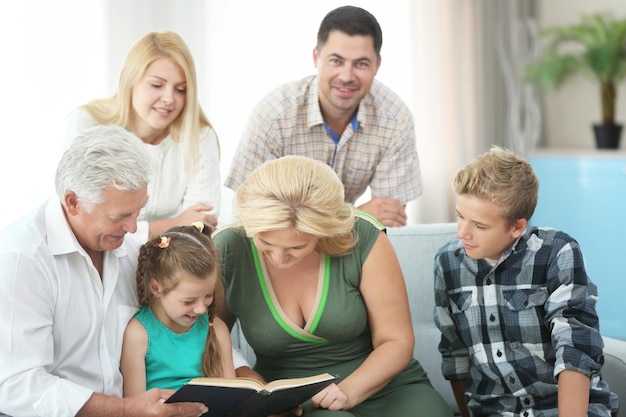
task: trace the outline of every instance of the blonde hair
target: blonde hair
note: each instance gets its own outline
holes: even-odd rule
[[[174,141],[182,143],[183,149],[185,172],[189,175],[195,172],[197,167],[199,147],[198,140],[201,128],[212,127],[199,104],[196,72],[193,58],[189,49],[180,36],[173,32],[166,31],[149,33],[137,41],[131,48],[126,57],[119,77],[117,90],[115,94],[109,98],[95,99],[82,106],[98,124],[113,124],[127,128],[129,123],[131,112],[132,89],[143,77],[147,68],[155,61],[162,58],[170,59],[180,67],[184,74],[186,82],[186,97],[185,104],[180,114],[170,125],[170,135]]]
[[[219,270],[219,253],[210,236],[211,228],[205,224],[201,232],[196,226],[180,226],[171,228],[161,236],[151,239],[142,246],[139,255],[136,276],[138,301],[143,305],[148,305],[152,297],[149,287],[151,278],[155,278],[161,285],[166,293],[174,289],[181,281],[177,278],[179,271],[184,271],[200,279],[205,279],[210,276],[217,277],[213,303],[206,309],[210,324],[216,315],[217,306],[224,295],[224,289]],[[221,354],[215,330],[210,330],[208,334],[203,355],[201,372],[206,376],[220,377],[224,375],[221,363]],[[170,239],[167,247],[160,247],[163,238]]]
[[[465,194],[483,199],[488,199],[499,207],[501,215],[511,224],[520,219],[530,220],[537,205],[539,182],[530,163],[508,150],[493,146],[489,151],[480,155],[473,161],[469,163],[458,172],[454,179],[454,188],[457,195]]]
[[[239,218],[248,236],[252,237],[261,232],[283,230],[292,227],[299,231],[319,237],[317,248],[318,252],[334,256],[339,256],[350,252],[356,243],[353,228],[355,221],[355,215],[353,206],[345,202],[344,186],[334,171],[325,163],[301,156],[284,156],[284,157],[266,162],[250,174],[237,190],[234,201],[234,212]]]

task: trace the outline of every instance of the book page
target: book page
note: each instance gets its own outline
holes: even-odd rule
[[[265,389],[270,392],[276,390],[283,389],[300,386],[307,385],[315,383],[334,379],[334,377],[327,373],[326,373],[313,376],[300,378],[284,379],[276,380],[266,384]]]
[[[257,391],[261,391],[264,387],[261,382],[251,378],[239,377],[241,378],[225,378],[203,377],[198,377],[190,380],[188,384],[196,385],[213,386],[226,387],[243,388],[252,389]]]

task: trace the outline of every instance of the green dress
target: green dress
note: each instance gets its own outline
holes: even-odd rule
[[[304,328],[297,327],[282,311],[273,292],[262,255],[258,253],[252,239],[246,237],[243,228],[233,225],[217,231],[214,235],[214,240],[222,255],[222,270],[226,287],[226,298],[230,310],[239,320],[243,333],[258,357],[254,368],[267,380],[308,376],[325,372],[338,376],[339,381],[355,370],[373,350],[366,307],[359,289],[362,267],[383,226],[365,215],[358,215],[354,228],[358,238],[356,247],[350,254],[339,257],[321,256],[316,306],[308,317]],[[383,416],[406,417],[412,416],[435,417],[452,415],[446,403],[432,387],[420,364],[414,360],[384,388],[359,405],[347,411],[331,411],[311,408],[310,404],[305,404],[305,416],[336,416],[379,417]]]

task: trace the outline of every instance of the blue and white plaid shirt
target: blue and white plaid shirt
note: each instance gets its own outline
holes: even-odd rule
[[[445,378],[451,380],[466,379],[466,397],[469,408],[475,416],[557,416],[557,375],[565,369],[577,371],[591,377],[589,416],[610,416],[610,410],[618,410],[617,396],[609,391],[600,374],[603,358],[603,345],[596,312],[597,289],[587,276],[578,243],[567,234],[554,229],[529,227],[510,250],[503,254],[494,267],[484,260],[476,260],[467,256],[459,239],[452,240],[441,248],[435,258],[435,321],[442,334],[439,349],[443,357],[442,371]]]

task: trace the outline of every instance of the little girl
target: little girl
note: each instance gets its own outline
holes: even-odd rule
[[[124,336],[121,361],[124,396],[130,396],[155,387],[176,390],[193,378],[201,376],[224,377],[235,377],[230,335],[226,324],[214,315],[214,298],[223,296],[223,288],[219,273],[219,254],[210,237],[210,228],[201,223],[195,223],[191,226],[182,226],[171,228],[161,236],[152,239],[142,246],[138,259],[137,276],[137,291],[142,308],[128,324]]]

